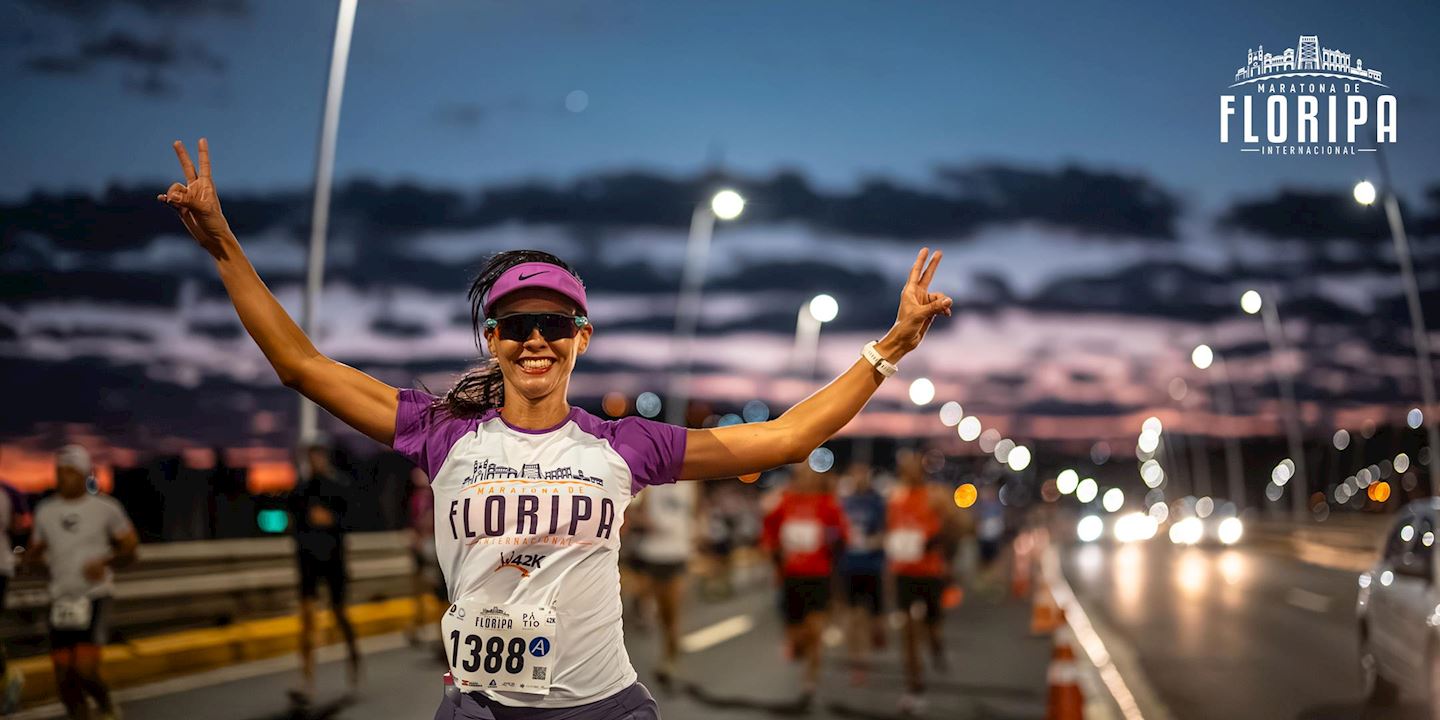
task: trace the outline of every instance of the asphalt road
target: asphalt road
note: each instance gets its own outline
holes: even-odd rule
[[[686,654],[682,666],[683,679],[668,691],[658,686],[651,671],[658,651],[658,634],[627,617],[626,640],[633,663],[658,700],[666,720],[718,720],[792,716],[814,718],[898,718],[897,704],[903,685],[894,632],[888,649],[878,655],[866,682],[857,686],[835,647],[829,651],[819,699],[808,713],[797,707],[799,670],[782,657],[783,630],[769,587],[753,589],[730,600],[715,603],[691,602],[683,626],[691,643],[708,646]],[[180,678],[164,686],[126,691],[122,696],[126,720],[167,720],[179,717],[203,717],[209,720],[287,720],[293,718],[431,718],[441,698],[443,665],[431,647],[411,648],[396,635],[368,640],[364,690],[351,702],[340,699],[344,673],[340,662],[321,664],[321,696],[308,716],[290,712],[284,695],[296,677],[290,657],[221,671],[197,678]],[[1044,718],[1049,640],[1028,637],[1029,606],[972,600],[948,614],[945,634],[952,670],[943,676],[931,675],[928,708],[922,718]],[[23,718],[53,717],[52,711],[26,712]],[[339,659],[334,646],[323,657]]]
[[[1354,611],[1357,589],[1356,574],[1307,564],[1286,555],[1244,545],[1232,549],[1173,546],[1162,537],[1148,543],[1129,545],[1090,545],[1067,549],[1064,558],[1064,573],[1088,614],[1110,629],[1103,639],[1137,661],[1121,671],[1144,676],[1172,717],[1182,720],[1250,718],[1311,720],[1422,717],[1417,698],[1407,697],[1400,707],[1376,711],[1363,706],[1357,664],[1357,635]]]

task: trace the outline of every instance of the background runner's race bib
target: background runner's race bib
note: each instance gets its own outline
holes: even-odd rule
[[[910,563],[919,561],[924,556],[925,538],[921,531],[912,529],[897,529],[888,533],[886,540],[886,552],[891,560],[903,563]]]
[[[92,611],[92,603],[89,598],[82,596],[71,596],[54,599],[51,606],[50,619],[52,627],[59,630],[83,630],[90,628]]]
[[[823,543],[823,529],[819,522],[812,520],[787,520],[782,524],[780,532],[781,547],[786,554],[797,554],[814,552],[820,549]]]
[[[553,608],[530,605],[505,605],[470,599],[453,603],[441,621],[447,657],[455,683],[462,691],[491,690],[547,695],[551,686],[557,622]]]

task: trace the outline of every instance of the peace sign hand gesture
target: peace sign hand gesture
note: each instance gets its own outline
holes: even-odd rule
[[[928,247],[921,249],[911,270],[906,284],[902,291],[896,322],[886,339],[892,342],[899,355],[907,354],[919,346],[935,317],[942,314],[948,317],[952,313],[953,300],[947,295],[930,291],[929,285],[936,272],[943,253],[937,250],[932,256]]]
[[[173,183],[166,193],[157,195],[157,200],[167,204],[176,210],[185,226],[195,240],[214,257],[221,259],[224,253],[223,243],[234,238],[221,210],[220,203],[212,180],[208,144],[204,137],[199,142],[199,169],[198,174],[181,140],[174,141],[173,146],[185,176],[186,184]]]

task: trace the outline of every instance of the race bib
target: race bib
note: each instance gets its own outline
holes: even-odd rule
[[[787,554],[799,554],[815,552],[821,548],[823,543],[823,528],[820,523],[813,520],[788,520],[782,524],[780,531],[780,538],[783,551]]]
[[[532,605],[506,605],[473,600],[462,600],[451,605],[442,620],[442,628],[448,659],[455,685],[463,691],[491,690],[547,695],[551,686],[557,622],[554,609]]]
[[[92,603],[89,598],[82,596],[71,596],[54,599],[51,606],[50,619],[51,626],[58,630],[83,630],[90,628],[92,616]]]
[[[886,551],[889,558],[893,561],[903,563],[912,563],[921,560],[924,554],[925,538],[921,531],[912,529],[896,529],[888,533],[886,540]]]

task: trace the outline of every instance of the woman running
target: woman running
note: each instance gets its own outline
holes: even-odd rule
[[[605,422],[567,403],[570,375],[593,336],[584,284],[561,259],[538,251],[505,251],[489,259],[469,290],[476,337],[491,357],[465,375],[442,397],[393,387],[322,355],[278,303],[247,260],[221,209],[212,177],[207,140],[200,139],[198,171],[179,140],[173,145],[186,179],[156,197],[176,210],[189,233],[212,257],[238,316],[281,380],[353,428],[407,456],[432,478],[437,548],[452,603],[441,624],[458,700],[442,702],[437,718],[658,718],[656,703],[637,679],[623,644],[618,564],[619,527],[629,500],[645,486],[683,480],[730,477],[799,462],[858,413],[901,358],[918,346],[936,315],[950,315],[952,300],[928,289],[942,253],[919,252],[903,289],[895,326],[837,379],[770,422],[691,430],[634,417]]]

